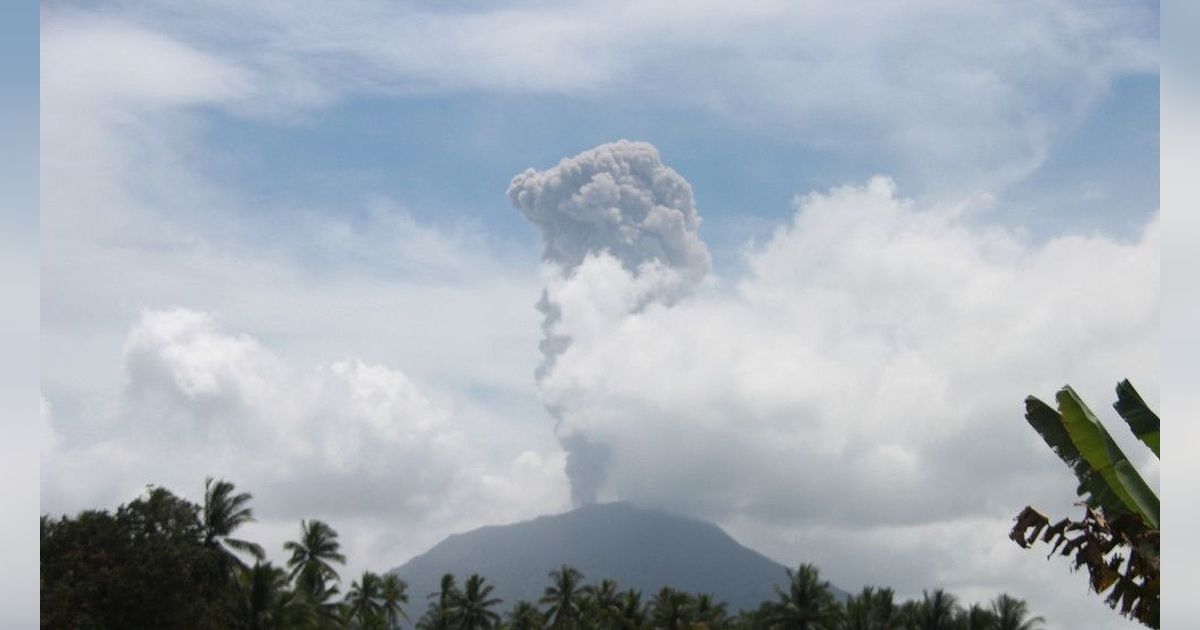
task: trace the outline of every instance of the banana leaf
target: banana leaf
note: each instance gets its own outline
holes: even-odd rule
[[[1139,514],[1146,523],[1156,530],[1159,526],[1159,498],[1149,487],[1099,421],[1078,396],[1071,387],[1065,386],[1056,396],[1062,421],[1072,443],[1091,467],[1096,470],[1129,511]]]
[[[1134,434],[1153,451],[1156,457],[1160,457],[1159,446],[1159,418],[1147,405],[1128,380],[1123,380],[1117,385],[1116,389],[1118,400],[1113,406],[1121,417],[1125,420]]]
[[[1098,471],[1090,465],[1076,447],[1066,429],[1060,413],[1036,397],[1030,396],[1025,399],[1026,412],[1025,418],[1049,446],[1072,470],[1079,481],[1077,494],[1084,498],[1088,505],[1103,509],[1105,513],[1110,515],[1130,512],[1123,501],[1113,490]]]

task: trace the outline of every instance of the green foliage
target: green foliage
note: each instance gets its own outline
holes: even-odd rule
[[[894,592],[888,588],[877,589],[870,586],[863,588],[859,595],[850,598],[845,605],[845,615],[843,625],[844,630],[899,630],[904,627],[898,607],[894,604]]]
[[[454,604],[459,598],[459,593],[454,576],[450,574],[444,574],[440,582],[440,587],[438,592],[429,595],[431,601],[428,609],[424,616],[417,622],[417,628],[421,630],[449,630],[453,628],[454,610]]]
[[[254,520],[248,504],[252,497],[249,493],[235,494],[233,483],[223,480],[215,480],[210,477],[205,481],[205,495],[201,513],[202,523],[204,530],[204,544],[218,553],[222,563],[234,566],[244,572],[250,567],[237,555],[244,552],[257,560],[264,559],[264,551],[258,544],[234,538],[233,534],[239,527]]]
[[[819,571],[815,566],[808,564],[801,564],[796,572],[786,571],[789,581],[787,590],[776,587],[778,600],[770,610],[768,622],[773,630],[835,630],[841,622],[842,612],[833,595],[828,582],[820,580]]]
[[[324,522],[317,520],[301,520],[301,540],[285,542],[284,550],[291,552],[291,556],[287,563],[290,570],[289,578],[296,581],[297,587],[317,603],[326,603],[338,590],[336,584],[341,578],[332,564],[345,564],[345,557],[341,554],[337,532]]]
[[[1160,457],[1159,446],[1159,418],[1147,405],[1128,380],[1123,380],[1117,386],[1118,400],[1113,405],[1117,412],[1126,422],[1135,435],[1152,450],[1156,457]]]
[[[1052,525],[1047,517],[1028,505],[1018,516],[1009,537],[1023,547],[1030,547],[1039,540],[1052,545],[1050,552],[1073,558],[1073,569],[1087,568],[1091,590],[1106,595],[1108,605],[1154,629],[1159,625],[1159,499],[1130,462],[1097,417],[1088,408],[1069,385],[1056,393],[1057,411],[1031,395],[1026,400],[1026,419],[1052,449],[1071,469],[1080,483],[1077,493],[1085,498],[1085,517],[1079,521],[1063,519]],[[1113,406],[1134,433],[1158,458],[1159,454],[1159,421],[1127,379],[1117,384],[1117,401]]]
[[[546,621],[545,615],[532,603],[527,601],[519,601],[510,611],[506,620],[505,627],[509,630],[540,630],[545,627]]]
[[[389,630],[393,630],[400,627],[400,618],[408,620],[404,607],[408,602],[407,584],[397,576],[393,574],[388,574],[383,577],[380,597],[385,627]]]
[[[579,627],[579,620],[582,614],[583,602],[583,593],[581,589],[583,576],[579,571],[565,564],[560,568],[549,573],[553,585],[547,587],[540,602],[548,606],[547,614],[550,619],[550,627],[557,629],[563,628],[572,629]]]
[[[259,558],[259,545],[231,537],[241,525],[252,519],[249,493],[237,493],[230,482],[207,480],[203,505],[195,505],[158,487],[112,512],[92,509],[72,517],[42,517],[42,628],[115,629],[394,630],[407,620],[408,586],[395,575],[366,571],[351,582],[344,598],[334,599],[340,579],[335,565],[345,563],[335,529],[320,520],[302,520],[299,540],[284,543],[289,556],[286,569]],[[920,600],[896,604],[893,590],[868,587],[843,605],[812,565],[802,564],[776,587],[776,599],[734,614],[709,593],[689,593],[666,585],[649,598],[610,579],[585,584],[583,574],[566,564],[551,572],[541,603],[517,602],[502,620],[492,584],[476,573],[459,584],[453,574],[445,574],[415,627],[424,630],[769,630],[911,630],[919,628],[1034,630],[1041,618],[1029,618],[1025,602],[1003,595],[986,608],[978,604],[964,611],[952,595],[938,589]],[[241,556],[256,558],[249,565]]]
[[[73,518],[45,519],[41,539],[41,607],[43,628],[227,628],[231,595],[219,559],[203,542],[204,538],[198,507],[161,488],[149,488],[144,496],[119,507],[116,512],[86,511]]]
[[[452,619],[453,626],[461,630],[489,630],[499,625],[500,617],[492,608],[501,603],[501,599],[490,597],[494,587],[486,584],[484,579],[477,574],[472,574],[466,581],[463,588],[454,599]]]
[[[1010,596],[1006,594],[1002,594],[994,600],[989,611],[993,626],[978,626],[982,627],[992,627],[996,630],[1037,630],[1045,620],[1040,616],[1030,617],[1026,602]]]
[[[353,582],[351,588],[347,594],[345,603],[347,616],[362,628],[383,628],[382,583],[381,578],[376,574],[366,570],[359,580]]]
[[[935,589],[933,593],[924,592],[922,599],[917,605],[915,611],[914,627],[918,630],[953,630],[959,609],[956,597],[940,589]]]

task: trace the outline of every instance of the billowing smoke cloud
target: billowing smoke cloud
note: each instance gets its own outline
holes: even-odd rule
[[[544,171],[528,169],[514,178],[507,192],[516,208],[541,231],[544,244],[543,260],[548,264],[548,285],[537,307],[544,314],[542,350],[543,360],[536,373],[540,383],[571,344],[570,337],[562,334],[561,292],[571,292],[569,279],[589,272],[581,267],[617,264],[638,281],[639,290],[620,307],[627,312],[637,312],[653,303],[672,303],[703,278],[711,268],[710,254],[697,233],[701,220],[694,203],[691,187],[681,175],[663,164],[656,148],[647,143],[622,140],[593,148]],[[564,428],[560,409],[548,403],[547,408],[558,421],[559,438],[568,455],[567,469],[575,505],[594,502],[606,475],[610,451],[606,445]]]
[[[694,206],[691,187],[683,177],[663,164],[655,147],[647,143],[622,140],[593,148],[542,172],[528,169],[514,178],[508,190],[509,198],[528,220],[541,230],[545,242],[544,260],[563,266],[567,272],[581,264],[587,255],[606,251],[618,259],[631,271],[646,262],[657,261],[694,279],[707,274],[711,257],[697,233],[701,220]]]

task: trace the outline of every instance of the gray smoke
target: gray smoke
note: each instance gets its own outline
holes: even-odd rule
[[[586,151],[545,171],[529,169],[513,178],[507,194],[516,208],[541,231],[544,243],[544,260],[559,264],[568,272],[580,264],[588,253],[607,251],[633,272],[642,263],[654,260],[681,271],[689,278],[700,279],[710,270],[710,255],[697,233],[701,220],[694,206],[691,187],[683,177],[662,163],[656,149],[648,143],[622,140]]]
[[[541,233],[544,245],[543,260],[557,266],[567,276],[589,256],[605,253],[617,259],[630,274],[637,274],[645,263],[658,263],[678,273],[687,288],[702,279],[711,269],[710,253],[698,234],[701,219],[695,208],[691,186],[683,177],[662,163],[656,148],[647,143],[622,140],[590,149],[545,171],[529,169],[513,178],[507,193],[512,203]],[[605,477],[611,454],[607,445],[578,432],[563,433],[563,409],[546,407],[558,423],[560,443],[567,452],[566,471],[571,483],[573,502],[577,505],[594,503]],[[543,339],[539,346],[544,359],[535,372],[539,383],[554,367],[556,361],[570,346],[570,339],[553,331],[563,313],[546,290],[536,306],[543,315]],[[679,297],[679,285],[653,298],[668,303]]]

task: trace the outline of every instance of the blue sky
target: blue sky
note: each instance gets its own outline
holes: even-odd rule
[[[227,476],[254,494],[260,522],[249,532],[274,550],[302,518],[325,517],[344,534],[353,572],[395,566],[453,531],[568,509],[578,496],[629,500],[717,521],[744,542],[788,564],[813,560],[841,587],[895,583],[905,596],[943,585],[973,602],[1009,589],[1049,617],[1122,628],[1055,565],[1017,553],[1005,536],[1012,514],[1031,501],[1054,513],[1071,509],[1074,483],[1019,419],[1019,401],[1069,382],[1102,409],[1115,381],[1129,376],[1153,403],[1158,383],[1158,12],[1156,3],[868,3],[852,7],[757,0],[743,3],[511,3],[453,7],[358,0],[346,3],[49,3],[41,6],[42,508],[56,512],[120,503],[154,482],[194,496],[206,475]],[[1157,460],[1138,458],[1157,485]]]
[[[38,261],[37,168],[38,125],[37,8],[33,3],[5,3],[0,9],[0,117],[0,142],[6,149],[4,165],[0,170],[0,206],[3,210],[0,222],[0,280],[9,292],[8,305],[0,319],[8,359],[0,370],[0,413],[5,419],[5,438],[0,446],[0,458],[10,463],[13,477],[27,479],[38,470],[37,449],[38,431],[31,423],[21,422],[37,404],[38,376],[28,369],[29,361],[36,361],[38,322]],[[13,541],[20,540],[19,551],[12,561],[13,570],[0,583],[0,605],[6,612],[0,614],[0,622],[25,626],[36,624],[35,587],[38,558],[32,521],[17,515],[37,512],[39,498],[36,483],[11,484],[4,496],[9,516],[0,525],[0,534]]]
[[[826,189],[883,173],[895,176],[908,196],[938,195],[940,181],[923,177],[903,159],[887,159],[868,150],[849,153],[806,146],[803,137],[764,131],[694,109],[630,102],[596,104],[565,96],[458,93],[350,100],[283,124],[211,112],[204,135],[223,152],[211,167],[213,178],[261,200],[264,213],[294,205],[315,206],[332,213],[345,212],[355,196],[382,195],[397,199],[424,221],[447,223],[468,218],[504,238],[527,241],[535,236],[499,195],[515,172],[530,166],[545,167],[582,150],[620,137],[653,143],[676,169],[688,174],[706,223],[701,232],[717,252],[719,268],[740,267],[740,248],[746,239],[768,237],[772,228],[790,215],[796,192]],[[1158,209],[1158,77],[1152,72],[1119,77],[1078,119],[1059,128],[1044,160],[1023,179],[994,191],[1004,202],[986,219],[1029,230],[1032,239],[1044,239],[1067,230],[1121,234],[1136,228]]]

